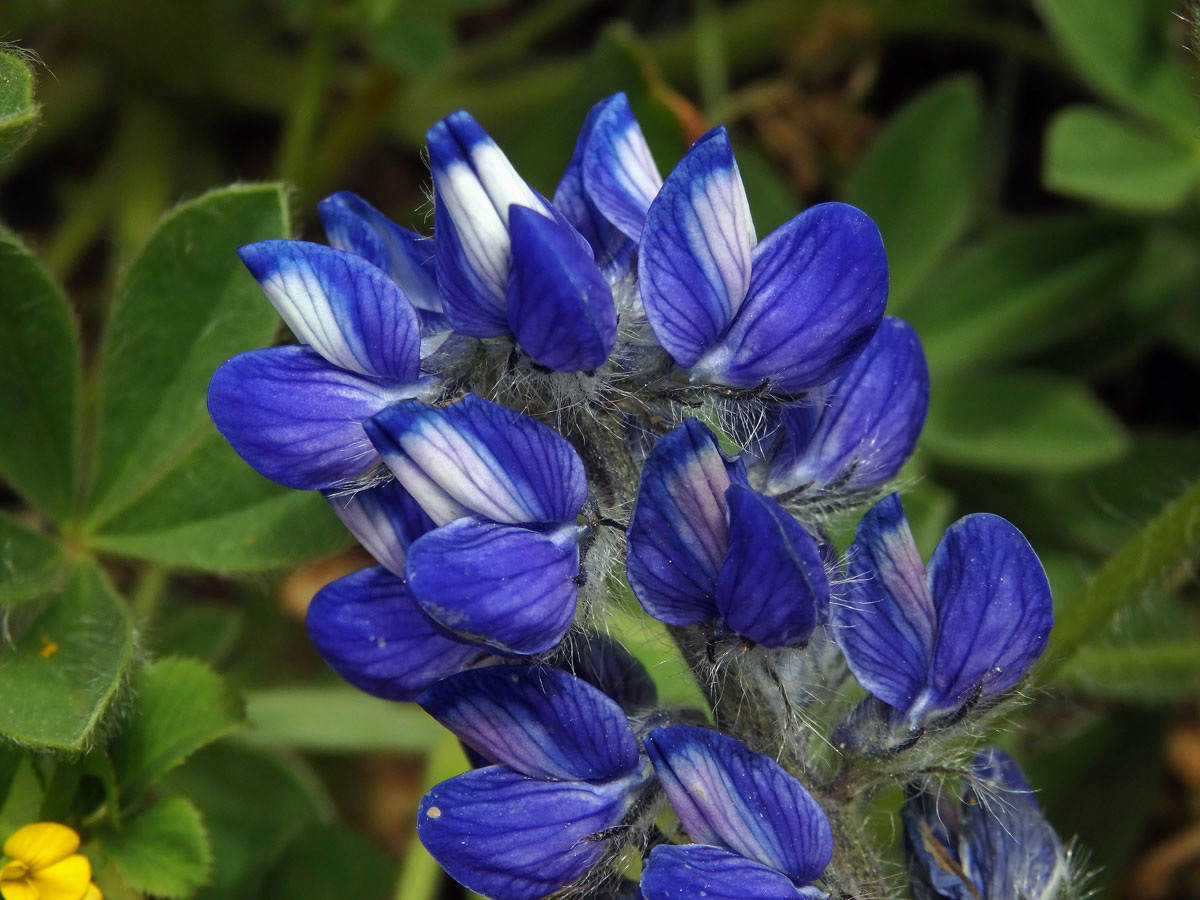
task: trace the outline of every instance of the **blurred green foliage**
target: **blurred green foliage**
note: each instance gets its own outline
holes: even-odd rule
[[[253,239],[311,234],[312,203],[335,188],[353,188],[407,225],[429,229],[421,148],[426,127],[455,108],[470,108],[539,191],[551,193],[589,106],[617,89],[627,92],[664,173],[711,122],[730,125],[760,235],[819,198],[840,197],[861,206],[881,224],[893,275],[889,311],[915,324],[931,361],[934,403],[918,453],[900,480],[918,541],[926,555],[952,518],[984,508],[1007,516],[1032,538],[1056,586],[1058,628],[1041,677],[1046,693],[1017,736],[1056,825],[1094,847],[1107,891],[1141,847],[1163,777],[1162,742],[1171,724],[1193,717],[1200,683],[1200,633],[1191,565],[1200,554],[1200,441],[1196,433],[1200,379],[1200,161],[1195,58],[1178,47],[1191,36],[1164,0],[1035,0],[1032,5],[957,0],[699,0],[695,2],[290,0],[143,3],[139,0],[9,0],[0,55],[0,212],[10,230],[0,231],[0,475],[0,834],[47,815],[81,826],[108,898],[304,896],[434,898],[443,880],[402,816],[372,830],[404,855],[399,867],[338,819],[371,820],[358,765],[347,775],[338,760],[372,753],[412,758],[402,789],[413,794],[466,766],[457,748],[413,707],[374,701],[334,682],[286,615],[355,558],[282,580],[283,570],[344,550],[350,540],[317,495],[286,491],[254,475],[214,433],[204,407],[205,384],[221,360],[277,338],[278,320],[232,251]],[[670,702],[688,703],[696,689],[655,629],[618,611],[612,626],[647,661]]]

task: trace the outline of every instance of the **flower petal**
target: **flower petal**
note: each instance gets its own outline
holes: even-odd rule
[[[984,697],[995,696],[1014,686],[1044,651],[1053,622],[1051,596],[1047,577],[1034,551],[1021,533],[1003,518],[988,514],[973,514],[959,520],[946,532],[930,560],[927,580],[938,607],[938,636],[932,659],[927,695],[921,699],[926,715],[955,710],[980,683]]]
[[[643,742],[665,792],[687,832],[697,842],[726,848],[781,871],[797,883],[809,883],[821,876],[832,856],[832,832],[824,811],[799,782],[771,758],[751,751],[733,737],[703,728],[680,726],[655,729]]]
[[[251,467],[273,481],[296,489],[323,489],[342,485],[362,475],[380,459],[363,429],[363,422],[395,401],[424,392],[427,386],[419,383],[384,382],[335,367],[306,346],[292,345],[246,352],[222,364],[213,375],[208,391],[208,412],[224,438]]]
[[[1042,813],[1031,786],[1012,759],[995,747],[982,750],[972,762],[974,778],[964,795],[962,833],[965,840],[964,853],[972,879],[981,886],[984,897],[1018,897],[1042,900],[1058,896],[1058,888],[1065,874],[1065,856],[1061,841]]]
[[[648,320],[661,346],[681,365],[691,366],[722,337],[746,297],[751,277],[751,252],[756,240],[741,178],[725,130],[718,127],[698,140],[667,178],[648,211],[639,246],[639,287]]]
[[[487,648],[446,636],[417,608],[405,583],[381,566],[365,568],[332,582],[316,594],[308,609],[306,623],[311,640],[327,663],[345,680],[369,694],[393,700],[411,700],[432,682],[458,671],[488,654]]]
[[[443,296],[443,310],[456,331],[477,337],[491,337],[509,333],[504,307],[508,279],[510,242],[508,231],[509,207],[514,204],[551,215],[543,202],[519,176],[501,150],[468,113],[459,110],[439,122],[426,134],[435,191],[435,243],[438,284]]]
[[[617,318],[611,290],[595,264],[589,247],[572,228],[530,209],[515,206],[510,210],[511,266],[507,292],[507,316],[518,344],[539,364],[561,372],[589,371],[604,363],[616,342]]]
[[[639,240],[649,207],[663,184],[649,147],[624,93],[620,92],[595,105],[584,127],[581,142],[586,138],[582,176],[586,192],[607,220],[635,242]]]
[[[87,857],[81,854],[75,854],[47,867],[36,870],[32,875],[31,880],[36,887],[38,900],[81,900],[91,881],[91,865]]]
[[[729,523],[728,552],[720,572],[716,592],[716,604],[725,625],[733,631],[767,647],[781,647],[804,643],[822,616],[821,610],[829,605],[829,585],[818,542],[793,518],[772,499],[739,484],[731,484],[725,494]]]
[[[583,169],[587,146],[595,127],[595,121],[607,101],[601,101],[589,111],[576,143],[572,157],[554,193],[553,205],[588,242],[592,248],[596,264],[607,280],[614,282],[629,273],[636,244],[608,220],[585,190]]]
[[[409,549],[406,570],[409,589],[424,612],[445,629],[468,640],[483,643],[505,653],[526,655],[548,651],[563,639],[576,611],[577,589],[573,579],[578,573],[578,550],[573,544],[564,548],[545,535],[517,526],[496,524],[479,517],[468,517],[443,526],[419,538]]]
[[[80,844],[80,837],[74,830],[62,824],[51,822],[38,822],[23,826],[9,836],[3,846],[3,855],[23,863],[31,870],[40,870],[66,859],[76,852]]]
[[[575,881],[600,860],[608,848],[602,834],[622,821],[640,774],[608,782],[558,782],[530,779],[501,765],[471,771],[441,783],[427,794],[420,805],[417,821],[418,835],[429,853],[459,883],[494,900],[535,900]]]
[[[418,310],[441,312],[442,304],[436,281],[433,239],[399,226],[356,194],[342,190],[319,202],[318,210],[331,246],[358,254],[390,275]]]
[[[694,844],[690,845],[659,845],[652,850],[641,879],[641,889],[644,900],[693,900],[698,897],[710,900],[800,900],[804,898],[825,896],[824,892],[812,893],[796,887],[787,876],[773,868],[718,847]]]
[[[638,768],[639,749],[625,714],[617,704],[591,685],[556,668],[503,665],[465,671],[433,684],[417,698],[421,706],[461,740],[494,762],[502,763],[526,776],[562,780],[604,780],[626,774]]]
[[[717,616],[715,597],[718,576],[729,543],[725,496],[732,479],[744,480],[740,463],[728,461],[719,449],[716,438],[705,425],[693,417],[658,439],[643,468],[639,488],[628,530],[627,571],[631,588],[648,614],[670,625],[688,625],[706,621]]]
[[[370,420],[364,426],[392,472],[439,525],[472,511],[501,523],[558,523],[574,520],[586,499],[587,487],[582,461],[570,443],[551,428],[515,411],[467,393],[460,401],[439,408],[416,402],[396,403]]]
[[[838,202],[815,205],[776,230],[755,248],[747,297],[725,335],[692,368],[693,379],[749,389],[768,381],[775,390],[792,393],[808,390],[832,379],[861,352],[879,325],[888,294],[887,264],[881,237],[873,221],[858,209]]]
[[[831,607],[837,640],[857,681],[871,693],[898,710],[908,710],[924,685],[935,638],[937,614],[924,578],[924,569],[910,531],[898,495],[893,493],[873,506],[863,518],[848,552],[846,597]]]
[[[363,375],[408,382],[417,380],[420,363],[420,323],[409,299],[385,273],[357,255],[321,245],[291,240],[269,240],[241,247],[238,253],[296,337],[335,366]]]
[[[614,638],[602,633],[577,630],[568,635],[549,662],[597,688],[615,701],[629,714],[645,711],[656,704],[657,689],[645,666]]]
[[[787,408],[782,415],[783,439],[771,462],[765,489],[774,496],[812,487],[850,493],[872,490],[895,476],[913,451],[928,409],[929,372],[916,332],[903,320],[885,316],[877,332],[851,366],[821,392],[824,405],[816,408]]]
[[[341,520],[373,558],[398,577],[403,578],[407,547],[419,537],[436,526],[406,490],[394,480],[350,493],[325,492],[326,500]]]
[[[961,819],[959,807],[940,784],[934,783],[918,791],[910,793],[901,812],[904,829],[903,844],[914,900],[980,900],[980,888],[965,869],[961,854]]]

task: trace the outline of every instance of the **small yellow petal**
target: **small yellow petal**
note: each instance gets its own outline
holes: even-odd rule
[[[25,862],[31,870],[38,870],[52,865],[72,855],[79,848],[80,838],[75,831],[66,826],[51,822],[27,824],[10,836],[4,844],[4,855]]]
[[[89,860],[85,856],[77,854],[39,871],[32,876],[32,881],[38,891],[38,900],[82,900],[91,880],[91,868]]]
[[[80,900],[103,900],[103,895],[99,887],[94,883],[90,883],[84,895]]]
[[[22,879],[18,881],[0,881],[0,896],[5,900],[39,900],[37,889],[26,880]]]

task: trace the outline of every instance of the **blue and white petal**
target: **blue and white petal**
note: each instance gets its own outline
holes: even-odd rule
[[[841,203],[825,203],[812,207],[777,229],[754,249],[748,297],[724,335],[692,368],[693,380],[751,389],[767,381],[777,391],[793,393],[809,390],[834,378],[858,356],[878,327],[887,300],[888,286],[887,262],[880,234],[873,221],[858,209]]]
[[[1047,900],[1057,897],[1066,869],[1064,850],[1060,839],[1043,815],[1032,788],[1011,757],[997,748],[991,747],[979,752],[972,763],[972,779],[965,792],[962,816],[963,853],[969,873],[986,898],[1013,897]]]
[[[560,539],[517,526],[502,525],[477,516],[457,520],[425,534],[408,549],[406,576],[412,595],[425,613],[446,630],[462,638],[484,644],[506,654],[529,655],[546,651],[557,645],[565,635],[574,616],[577,598],[578,550],[573,541]],[[563,526],[574,531],[578,526]]]
[[[296,337],[334,365],[358,374],[399,381],[416,381],[420,365],[420,323],[411,302],[388,275],[358,255],[322,245],[292,240],[268,240],[240,247],[238,254]]]
[[[426,389],[420,384],[382,381],[337,368],[306,346],[293,345],[250,351],[225,362],[215,372],[208,388],[208,408],[215,425],[237,453],[260,474],[288,487],[300,489],[322,489],[340,486],[364,474],[380,460],[361,423],[397,400],[413,396]]]
[[[570,226],[527,208],[514,206],[510,211],[511,263],[507,294],[507,318],[518,345],[538,363],[559,372],[589,371],[600,366],[608,357],[616,341],[617,319],[611,289],[595,264],[590,248]]]
[[[682,725],[656,729],[645,739],[646,750],[666,794],[687,833],[699,843],[722,847],[781,871],[798,884],[809,884],[822,875],[832,856],[833,844],[831,829],[824,811],[799,782],[771,758],[751,751],[734,738],[708,729]]]
[[[783,873],[771,867],[718,847],[699,844],[687,845],[661,845],[653,849],[644,868],[640,886],[644,900],[765,900],[817,900],[828,896],[816,888],[799,888]]]
[[[627,774],[639,767],[639,749],[624,712],[614,701],[587,683],[556,668],[504,665],[471,670],[439,681],[417,698],[421,706],[464,742],[490,760],[506,765],[525,776],[558,780],[605,780]]]
[[[639,244],[639,288],[648,320],[660,344],[682,366],[692,366],[720,340],[746,298],[751,276],[751,258],[756,239],[744,189],[725,129],[717,128],[700,138],[670,174],[649,209]]]
[[[437,785],[425,796],[418,810],[417,833],[432,857],[459,883],[494,900],[537,900],[577,880],[603,857],[609,846],[602,834],[620,823],[640,783],[640,773],[610,782],[561,782],[531,779],[501,765],[468,772]]]
[[[729,523],[728,550],[717,582],[716,603],[722,622],[731,630],[767,647],[799,645],[807,640],[829,605],[829,585],[820,549],[815,539],[772,499],[741,485],[731,484],[725,495]]]
[[[642,470],[641,482],[628,530],[627,570],[630,586],[648,615],[672,625],[693,625],[717,617],[716,596],[717,579],[729,544],[725,496],[732,480],[745,481],[740,464],[724,457],[712,432],[694,417],[664,435],[654,446]]]
[[[587,487],[582,461],[570,443],[551,428],[513,410],[469,394],[456,402],[439,408],[416,402],[396,403],[367,422],[365,428],[390,469],[439,525],[473,512],[500,523],[560,523],[574,520],[586,499]]]
[[[605,218],[634,242],[639,240],[649,207],[662,186],[663,182],[644,136],[626,97],[622,91],[596,104],[585,125],[581,141],[586,138],[582,174],[585,190]]]
[[[1034,551],[1022,534],[1003,518],[988,514],[974,514],[959,520],[946,532],[931,558],[928,573],[929,588],[937,602],[939,629],[931,664],[928,687],[912,713],[913,717],[955,710],[980,684],[984,698],[1000,694],[1014,686],[1044,651],[1053,622],[1051,596],[1047,577]]]
[[[412,542],[435,526],[427,514],[398,482],[391,480],[368,488],[351,492],[326,491],[325,496],[332,509],[374,559],[399,577],[403,578],[407,548]]]
[[[501,150],[468,113],[459,110],[442,120],[426,133],[435,192],[435,242],[438,282],[443,295],[443,309],[456,331],[478,337],[491,337],[508,333],[504,307],[508,278],[510,242],[508,230],[509,209],[513,204],[551,215],[543,201],[519,176]]]
[[[442,306],[436,280],[433,239],[399,226],[356,194],[341,190],[320,202],[317,207],[330,244],[336,248],[356,253],[391,275],[417,310],[440,313]]]
[[[486,648],[445,636],[415,605],[404,582],[380,566],[363,569],[336,580],[318,592],[308,607],[306,624],[311,640],[326,661],[344,680],[370,694],[392,700],[413,700],[426,686],[490,655]]]
[[[833,382],[809,395],[801,405],[785,409],[781,415],[782,439],[771,460],[765,490],[777,496],[797,490],[832,488],[847,494],[875,489],[896,475],[913,451],[928,409],[929,375],[923,351],[914,330],[902,320],[885,316],[878,330],[856,360]]]
[[[937,630],[937,611],[925,581],[925,572],[897,494],[891,494],[871,508],[860,523],[848,552],[846,594],[842,602],[833,604],[832,615],[836,638],[856,679],[869,692],[898,710],[908,710],[924,688]]]

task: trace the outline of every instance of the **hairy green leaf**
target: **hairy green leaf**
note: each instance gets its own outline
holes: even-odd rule
[[[214,433],[206,409],[206,389],[213,370],[234,354],[269,343],[279,324],[277,315],[235,253],[239,246],[256,240],[286,236],[287,220],[284,193],[279,185],[245,185],[218,190],[182,205],[163,218],[118,289],[109,317],[102,354],[100,406],[94,471],[89,500],[88,522],[95,529],[169,477],[200,440]]]
[[[20,494],[61,523],[69,518],[75,507],[78,478],[78,447],[81,370],[78,329],[66,300],[42,265],[9,233],[0,228],[0,369],[0,421],[6,423],[4,437],[0,442],[0,474]]]
[[[6,516],[0,514],[0,605],[28,599],[49,591],[69,574],[62,545],[51,539],[25,528]],[[0,611],[0,629],[5,615]]]
[[[30,57],[0,43],[0,162],[13,155],[32,134],[39,120],[39,107],[34,98],[34,78],[28,64]]]
[[[79,563],[62,590],[36,605],[25,620],[15,623],[12,647],[0,648],[0,735],[40,748],[78,751],[88,743],[125,680],[133,654],[132,622],[124,601],[117,596],[101,571],[90,563]]]
[[[138,704],[133,718],[109,748],[123,796],[128,800],[135,799],[165,773],[183,762],[192,753],[232,731],[243,722],[242,703],[225,679],[199,661],[183,658],[167,658],[150,663],[137,673],[134,684]]]

